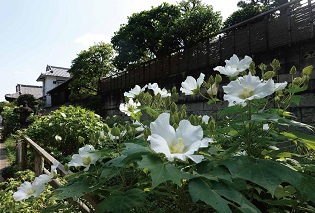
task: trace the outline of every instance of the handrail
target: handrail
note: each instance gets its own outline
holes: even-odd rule
[[[44,173],[49,175],[50,173],[44,166],[44,161],[48,162],[50,165],[52,164],[57,160],[41,147],[29,138],[26,136],[22,135],[22,141],[17,143],[16,158],[16,163],[20,166],[21,170],[25,170],[26,168],[27,148],[27,144],[29,144],[35,151],[35,160],[34,158],[35,165],[34,170],[35,176],[38,176]],[[81,211],[85,213],[90,213],[94,211],[86,205],[82,200],[78,199],[77,200],[69,199],[69,201],[78,206]],[[91,204],[96,211],[97,209],[97,202],[88,194],[87,194],[83,196],[85,200]],[[72,172],[66,170],[62,164],[59,164],[57,168],[58,171],[61,176],[64,176]],[[58,188],[62,185],[58,180],[54,179],[49,183],[55,188]]]

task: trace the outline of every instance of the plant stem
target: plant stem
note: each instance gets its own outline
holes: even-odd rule
[[[251,101],[248,101],[248,118],[249,124],[248,122],[249,127],[248,125],[247,141],[247,152],[249,157],[251,156],[251,152],[252,138],[251,132],[252,130],[252,125],[250,121],[251,121],[251,113],[252,115],[251,108]]]

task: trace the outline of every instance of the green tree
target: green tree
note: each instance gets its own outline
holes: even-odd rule
[[[212,6],[210,5],[203,4],[201,0],[184,0],[179,3],[179,5],[181,12],[181,16],[176,23],[176,28],[175,26],[176,31],[184,46],[187,47],[191,46],[195,44],[202,39],[209,37],[213,35],[218,32],[221,26],[222,20],[221,16],[219,12],[214,12]]]
[[[242,8],[234,12],[224,21],[223,25],[224,27],[222,28],[226,28],[232,26],[236,24],[247,20],[253,17],[258,15],[267,10],[267,9],[265,6],[256,4],[245,4],[247,5],[242,5]]]
[[[34,111],[35,107],[36,103],[37,105],[36,99],[33,95],[29,94],[24,94],[20,95],[17,99],[16,98],[15,105],[19,107],[19,106],[23,105],[23,102],[26,101],[29,107],[33,109]]]
[[[178,5],[173,5],[166,3],[160,5],[149,10],[136,13],[128,18],[128,23],[121,25],[120,29],[116,32],[111,41],[117,53],[114,62],[117,68],[122,70],[131,65],[135,65],[153,58],[162,58],[176,51],[181,47],[191,45],[202,38],[210,36],[219,30],[221,25],[222,19],[218,12],[214,12],[212,7],[207,5],[202,4],[199,0],[188,0],[180,2]]]
[[[262,14],[261,13],[279,6],[288,2],[288,0],[242,0],[237,3],[237,6],[241,8],[240,9],[231,14],[225,21],[223,24],[223,28],[226,28],[236,24],[247,20],[260,14]],[[286,8],[285,10],[280,10],[280,13],[286,12]]]
[[[98,82],[100,78],[105,76],[114,70],[114,66],[112,64],[113,50],[111,44],[102,43],[98,43],[86,50],[81,51],[77,56],[72,62],[71,68],[69,71],[72,77],[72,80],[70,84],[71,94],[71,99],[80,99],[92,96],[97,94]]]

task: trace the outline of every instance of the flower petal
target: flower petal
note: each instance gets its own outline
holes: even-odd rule
[[[150,145],[151,149],[158,153],[162,153],[170,160],[171,153],[169,148],[168,143],[162,136],[155,134],[153,134],[149,136],[148,139],[150,141]]]
[[[169,146],[170,146],[172,142],[175,138],[175,131],[173,127],[169,124],[170,114],[168,113],[161,113],[156,120],[150,124],[151,133],[152,135],[155,134],[162,136]]]
[[[195,142],[201,140],[203,136],[203,131],[200,125],[198,126],[194,126],[187,120],[182,120],[181,122],[180,120],[179,126],[176,131],[176,135],[175,138],[182,138],[183,143],[185,146],[189,146]]]
[[[200,163],[202,160],[203,158],[204,160],[204,156],[202,155],[189,155],[191,154],[185,156],[189,157],[192,161],[194,161],[196,163]]]

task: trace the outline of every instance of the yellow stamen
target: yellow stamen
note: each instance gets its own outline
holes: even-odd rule
[[[92,161],[90,156],[86,157],[84,157],[82,163],[83,161],[83,165],[88,166],[91,162]]]
[[[179,142],[177,144],[171,145],[170,150],[171,154],[178,153],[183,153],[185,146],[183,144],[183,139],[181,138],[178,139]]]

